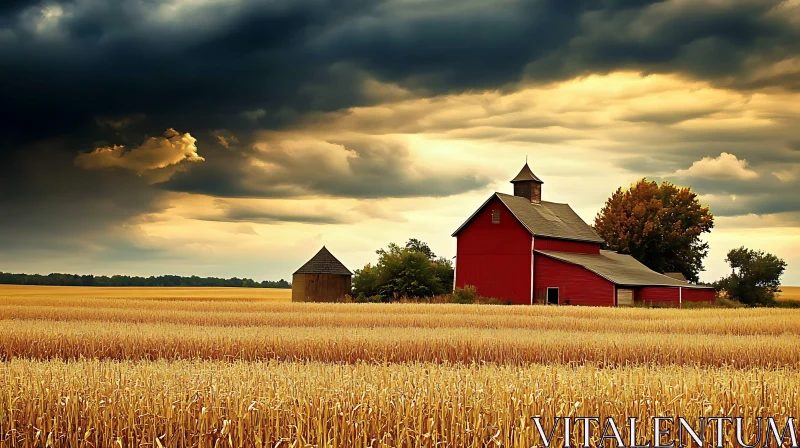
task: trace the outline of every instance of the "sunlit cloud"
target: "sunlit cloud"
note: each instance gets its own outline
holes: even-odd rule
[[[76,157],[75,163],[78,167],[89,170],[116,168],[128,169],[141,174],[147,171],[178,164],[184,161],[193,162],[200,162],[206,160],[197,154],[196,139],[188,133],[181,134],[171,128],[165,132],[163,137],[152,137],[148,139],[141,145],[129,150],[123,145],[118,145],[99,147],[88,153],[81,154]]]
[[[733,179],[746,180],[753,179],[758,177],[758,173],[748,168],[748,164],[747,160],[739,160],[735,155],[722,152],[717,158],[707,157],[695,162],[687,169],[683,169],[676,171],[675,176],[682,178],[687,178],[696,177],[708,179]]]

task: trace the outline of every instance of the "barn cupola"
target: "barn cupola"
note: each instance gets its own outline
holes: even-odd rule
[[[531,170],[526,161],[526,163],[519,173],[511,182],[514,186],[514,196],[523,197],[527,199],[532,203],[538,204],[541,203],[541,188],[543,183]]]

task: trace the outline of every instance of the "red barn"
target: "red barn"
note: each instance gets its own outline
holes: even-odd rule
[[[474,286],[480,295],[509,301],[515,304],[557,304],[611,306],[631,305],[635,302],[668,303],[678,306],[683,302],[714,301],[714,289],[689,283],[653,271],[630,256],[600,249],[605,241],[567,205],[540,200],[543,182],[526,165],[511,182],[514,186],[514,195],[495,193],[453,233],[457,240],[455,283],[457,287]]]

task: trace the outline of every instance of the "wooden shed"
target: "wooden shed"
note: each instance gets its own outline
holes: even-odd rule
[[[323,246],[319,252],[293,274],[292,289],[292,302],[334,302],[339,301],[346,295],[351,293],[352,272],[347,268]]]

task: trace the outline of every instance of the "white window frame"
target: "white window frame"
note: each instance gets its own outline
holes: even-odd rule
[[[492,224],[500,224],[500,222],[501,214],[500,209],[493,209],[491,210],[492,220]]]
[[[547,305],[553,305],[549,301],[549,290],[553,289],[557,291],[558,292],[557,297],[557,302],[555,305],[560,305],[560,288],[558,287],[547,287],[546,290],[546,295],[545,300]]]

